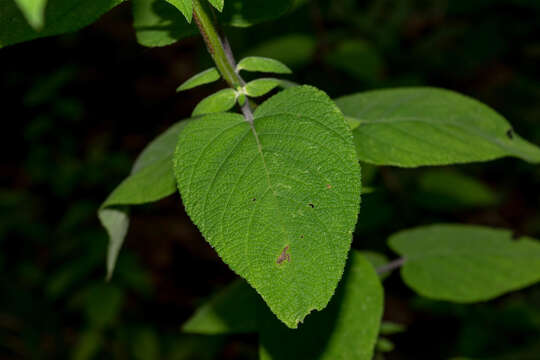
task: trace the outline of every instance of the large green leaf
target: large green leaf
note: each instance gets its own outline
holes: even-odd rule
[[[278,321],[263,303],[252,288],[244,281],[238,280],[204,304],[195,313],[183,326],[183,330],[190,333],[205,334],[226,334],[256,332],[261,333],[261,359],[324,359],[371,360],[379,331],[383,308],[383,289],[372,266],[357,250],[352,252],[342,280],[328,307],[321,312],[314,313],[296,330],[291,330]]]
[[[2,19],[0,22],[0,47],[31,40],[37,38],[71,32],[78,30],[96,21],[100,16],[125,0],[100,0],[86,1],[60,0],[48,0],[46,8],[44,20],[45,26],[38,31],[34,30],[27,21],[22,13],[13,0],[0,0],[0,15]],[[37,1],[30,6],[26,8],[25,14],[38,24],[42,22],[39,16],[40,10]],[[23,0],[18,0],[19,4],[22,4]]]
[[[40,30],[44,25],[45,9],[47,0],[14,0],[20,9],[30,25],[36,30]]]
[[[360,171],[349,129],[340,112],[326,94],[312,87],[303,86],[288,89],[271,98],[257,108],[253,124],[240,115],[227,113],[213,114],[191,122],[180,135],[174,162],[178,185],[186,210],[207,240],[230,267],[249,282],[262,296],[275,314],[287,325],[294,328],[310,311],[323,309],[327,304],[341,276],[350,244],[359,208],[360,192]]]
[[[164,46],[174,43],[180,39],[197,34],[198,30],[194,24],[189,24],[179,11],[171,4],[163,0],[132,0],[133,18],[135,31],[138,42],[142,45],[151,47]]]
[[[179,134],[189,121],[182,121],[174,125],[148,145],[135,162],[131,175],[127,178],[112,192],[99,209],[98,216],[109,235],[109,246],[107,258],[107,278],[111,277],[121,247],[128,230],[129,224],[128,209],[124,206],[153,202],[170,195],[177,191],[172,166],[172,157]]]
[[[401,271],[404,281],[418,293],[429,298],[459,302],[472,302],[488,300],[510,291],[525,287],[540,280],[540,242],[529,238],[513,239],[510,231],[463,225],[433,225],[400,232],[390,238],[389,244],[392,249],[407,259]]]
[[[348,267],[338,288],[328,307],[324,311],[313,314],[296,330],[287,329],[273,317],[267,316],[262,318],[266,320],[262,326],[260,339],[261,343],[260,350],[260,360],[295,360],[299,359],[322,360],[372,360],[374,347],[377,340],[383,309],[383,290],[377,275],[368,261],[355,250],[351,255]]]
[[[336,102],[343,112],[351,120],[359,158],[363,161],[379,165],[392,165],[406,167],[414,167],[428,165],[439,165],[491,160],[506,156],[513,156],[535,163],[540,162],[540,149],[524,140],[515,133],[508,122],[492,109],[473,99],[451,91],[432,88],[399,88],[384,90],[370,91],[340,98]]]

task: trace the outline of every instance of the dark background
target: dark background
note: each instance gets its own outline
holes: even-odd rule
[[[149,141],[176,121],[188,117],[197,102],[225,84],[212,85],[180,94],[174,91],[181,82],[212,65],[200,38],[186,39],[170,47],[149,49],[138,46],[131,26],[130,4],[122,4],[93,25],[77,33],[20,44],[0,50],[1,127],[0,178],[0,359],[257,359],[257,336],[204,337],[183,335],[179,327],[205,299],[236,276],[223,264],[186,216],[178,195],[132,210],[132,224],[112,283],[103,282],[107,238],[96,217],[96,210],[111,190],[128,174],[133,160]],[[227,30],[236,56],[253,53],[280,58],[294,68],[293,81],[315,85],[333,97],[374,88],[425,85],[454,89],[483,101],[507,117],[519,134],[540,145],[540,2],[536,0],[428,0],[312,1],[287,17],[246,30]],[[364,166],[364,181],[377,191],[364,197],[353,247],[376,250],[394,257],[385,247],[386,236],[400,229],[437,222],[471,223],[511,229],[540,239],[540,168],[516,159],[446,168],[409,170]],[[481,359],[540,360],[540,286],[535,286],[487,303],[466,306],[423,300],[406,288],[396,272],[385,282],[386,298],[385,319],[408,325],[407,332],[389,337],[397,347],[385,359],[446,359],[459,356]],[[490,195],[478,200],[478,191],[446,185],[434,186],[425,179],[436,171],[467,176]],[[270,44],[280,38],[282,45]]]

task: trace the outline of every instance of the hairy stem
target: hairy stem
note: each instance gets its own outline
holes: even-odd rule
[[[245,85],[245,81],[241,77],[236,70],[236,65],[234,57],[228,41],[225,37],[220,35],[207,10],[203,4],[198,0],[193,0],[193,16],[200,32],[206,44],[207,48],[215,63],[220,73],[231,88],[236,89]],[[248,100],[241,108],[243,114],[246,120],[251,123],[253,122],[253,114]]]

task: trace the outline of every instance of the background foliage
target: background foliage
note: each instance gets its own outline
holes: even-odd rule
[[[94,213],[104,197],[129,173],[134,159],[150,140],[190,113],[199,100],[221,87],[221,83],[177,95],[174,89],[192,75],[212,66],[200,38],[190,38],[168,47],[149,49],[137,46],[129,4],[122,4],[89,28],[75,34],[38,40],[0,50],[2,100],[4,125],[0,171],[0,357],[8,359],[125,359],[257,359],[257,337],[250,335],[183,336],[179,328],[199,304],[236,278],[190,224],[177,195],[152,205],[132,208],[132,224],[112,283],[103,283],[106,236]],[[538,145],[540,141],[540,7],[535,0],[448,1],[324,0],[309,3],[287,17],[252,28],[258,31],[229,30],[236,54],[270,56],[279,59],[295,70],[291,80],[316,86],[335,96],[383,87],[429,85],[456,90],[487,103],[511,121],[516,131]],[[363,182],[376,190],[365,196],[352,247],[374,249],[395,256],[385,245],[386,237],[401,229],[437,222],[457,222],[510,228],[533,237],[540,238],[539,168],[515,159],[503,159],[491,163],[442,168],[409,170],[363,166]],[[387,336],[397,347],[385,359],[447,359],[460,356],[476,359],[535,359],[540,349],[540,290],[538,285],[484,304],[458,305],[421,299],[403,285],[396,273],[385,280],[385,319],[406,325],[407,331]],[[382,340],[378,349],[388,351],[390,345]]]

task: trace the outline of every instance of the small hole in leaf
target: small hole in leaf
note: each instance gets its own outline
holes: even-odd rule
[[[506,133],[506,134],[509,139],[513,139],[514,135],[514,133],[513,129],[509,129]]]
[[[313,203],[309,203],[308,206],[311,206],[309,207],[314,208],[315,207]]]
[[[300,235],[300,238],[304,238],[304,235]]]
[[[256,198],[253,198],[252,201],[255,202],[256,200]]]

